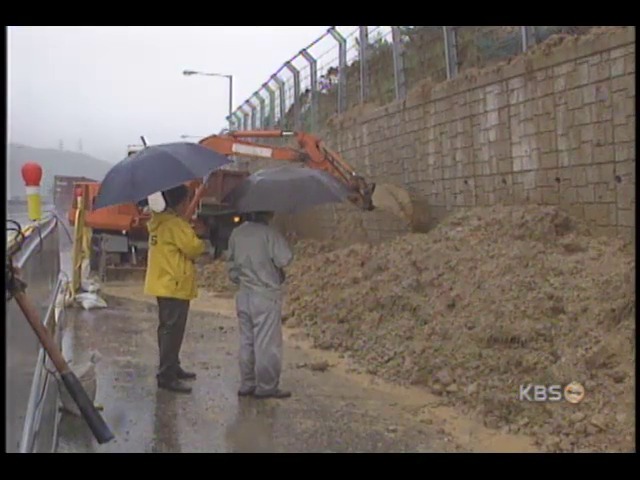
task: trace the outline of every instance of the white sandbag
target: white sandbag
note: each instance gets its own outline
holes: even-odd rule
[[[93,404],[95,401],[97,390],[96,364],[100,361],[101,355],[97,352],[92,352],[89,361],[74,367],[73,362],[69,362],[69,366],[77,377]],[[76,404],[65,387],[60,388],[60,398],[63,410],[80,418],[81,414]]]
[[[95,293],[87,292],[76,295],[75,299],[77,303],[81,304],[84,309],[87,310],[99,308],[106,308],[107,304],[105,300],[100,297]]]
[[[100,288],[99,282],[95,279],[90,277],[90,263],[88,259],[83,259],[81,266],[81,289],[87,292],[93,293],[97,292]]]

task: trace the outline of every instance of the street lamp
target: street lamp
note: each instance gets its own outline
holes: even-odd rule
[[[199,75],[203,76],[220,77],[227,78],[229,81],[229,112],[228,116],[229,128],[231,131],[232,127],[233,99],[233,76],[225,74],[202,72],[191,70],[184,70],[182,75],[188,76]]]

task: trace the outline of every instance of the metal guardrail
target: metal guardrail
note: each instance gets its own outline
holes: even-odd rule
[[[36,370],[33,379],[30,396],[27,405],[27,411],[20,444],[20,453],[29,453],[34,451],[37,447],[38,440],[48,442],[47,438],[39,438],[40,425],[42,425],[43,411],[47,406],[40,407],[43,399],[47,398],[51,388],[57,388],[52,362],[41,347],[38,357]],[[64,310],[56,317],[56,307],[60,305],[60,297],[64,295],[66,279],[63,275],[60,275],[51,296],[51,301],[43,320],[45,326],[54,328],[56,342],[60,345],[63,328],[59,328],[64,324]],[[53,431],[51,432],[53,439],[51,451],[55,451],[55,441],[59,417],[57,411],[57,391],[48,397],[56,398],[55,408],[57,413],[51,417],[53,421]]]
[[[534,26],[360,26],[347,33],[342,33],[333,26],[283,64],[227,118],[231,128],[237,130],[278,128],[288,130],[294,129],[315,132],[334,114],[344,112],[354,106],[368,102],[384,104],[394,100],[404,100],[411,89],[427,79],[434,83],[448,80],[471,68],[482,68],[522,53],[555,34],[581,35],[589,32],[593,27],[560,26],[556,27]]]
[[[5,435],[7,452],[55,452],[59,419],[58,398],[58,387],[50,361],[15,301],[10,299],[6,305],[5,335],[7,348],[6,385]],[[32,224],[20,249],[14,256],[14,264],[21,270],[21,277],[28,285],[27,293],[36,308],[41,312],[43,324],[52,332],[57,343],[61,344],[64,321],[64,304],[61,300],[65,290],[65,280],[60,268],[59,225],[57,218],[51,217],[37,224]]]

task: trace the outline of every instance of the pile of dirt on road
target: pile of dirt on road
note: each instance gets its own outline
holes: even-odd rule
[[[481,416],[489,427],[535,435],[542,448],[554,451],[632,451],[635,416],[633,392],[634,367],[635,261],[630,246],[621,240],[592,236],[583,224],[554,207],[523,206],[473,209],[450,217],[428,234],[409,234],[379,245],[356,245],[343,249],[298,256],[288,273],[289,293],[286,306],[287,325],[301,326],[318,347],[346,352],[366,371],[396,382],[422,385],[441,396],[444,402]],[[586,395],[582,403],[520,401],[520,384],[565,385],[575,380],[585,386]]]
[[[224,293],[235,292],[236,286],[229,280],[224,258],[223,259],[211,260],[198,265],[198,286],[208,291],[218,293]],[[315,258],[319,255],[329,252],[335,249],[332,243],[305,239],[290,239],[290,243],[295,259],[304,259]]]
[[[198,270],[198,286],[205,289],[205,290],[217,293],[225,293],[234,292],[236,288],[234,284],[229,280],[225,262],[224,260],[219,259],[199,266]]]

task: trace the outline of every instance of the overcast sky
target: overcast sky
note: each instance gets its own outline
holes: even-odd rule
[[[126,156],[126,145],[139,143],[139,135],[146,135],[151,143],[178,141],[181,134],[202,135],[216,133],[225,126],[228,109],[228,84],[225,78],[184,77],[182,71],[187,69],[234,74],[234,108],[256,90],[279,66],[325,31],[329,26],[252,26],[174,27],[9,27],[8,74],[9,141],[37,147],[57,148],[61,139],[66,150],[77,150],[81,138],[84,152],[114,163]]]

